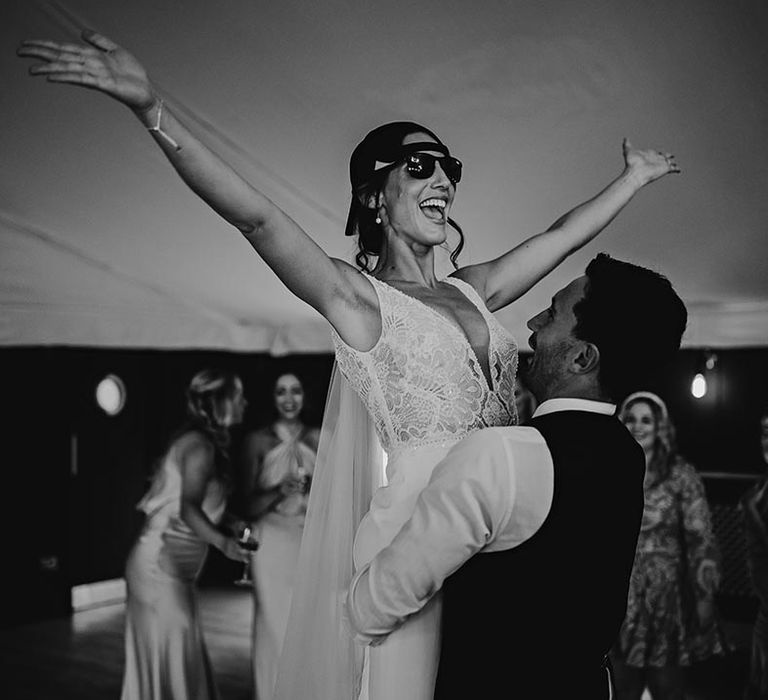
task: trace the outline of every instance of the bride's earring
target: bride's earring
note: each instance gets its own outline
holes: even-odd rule
[[[380,225],[382,222],[381,216],[377,215],[375,221],[375,223]]]

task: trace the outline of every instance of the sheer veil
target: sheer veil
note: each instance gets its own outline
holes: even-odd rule
[[[358,524],[367,511],[374,491],[383,483],[383,453],[366,408],[334,364],[324,415],[313,480],[308,506],[286,636],[279,664],[274,700],[357,700],[360,688],[364,648],[353,641],[344,621],[344,602],[347,587],[353,575],[352,545]]]

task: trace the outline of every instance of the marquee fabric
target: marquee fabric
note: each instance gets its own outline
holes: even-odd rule
[[[329,254],[352,261],[354,245],[342,235],[349,194],[347,172],[349,152],[369,129],[388,120],[412,119],[432,127],[466,165],[452,214],[468,235],[462,263],[492,259],[530,234],[546,229],[562,212],[596,193],[621,171],[621,139],[674,152],[684,172],[643,189],[607,231],[498,316],[525,347],[527,321],[601,249],[668,274],[690,308],[686,346],[729,347],[768,346],[768,149],[767,6],[760,0],[736,2],[595,0],[467,3],[456,0],[376,3],[354,1],[168,0],[71,0],[49,3],[7,0],[0,25],[2,97],[0,116],[0,345],[70,345],[163,348],[210,348],[282,353],[331,351],[327,326],[315,311],[292,297],[240,236],[186,189],[129,111],[95,93],[54,85],[26,76],[29,61],[13,58],[12,49],[27,36],[74,40],[81,25],[96,28],[133,51],[144,63],[174,109],[205,142],[297,220]],[[440,271],[450,271],[446,255],[440,254]]]

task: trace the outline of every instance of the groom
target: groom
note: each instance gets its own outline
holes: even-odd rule
[[[504,697],[543,700],[601,700],[611,697],[612,688],[606,657],[623,620],[629,580],[643,508],[644,457],[641,449],[614,415],[618,398],[639,387],[677,352],[688,315],[684,305],[663,275],[601,254],[588,264],[585,274],[555,294],[550,307],[530,320],[532,356],[525,379],[540,404],[528,426],[480,430],[457,444],[435,470],[412,515],[391,544],[355,575],[346,598],[350,622],[360,642],[376,645],[443,588],[442,644],[435,699]]]

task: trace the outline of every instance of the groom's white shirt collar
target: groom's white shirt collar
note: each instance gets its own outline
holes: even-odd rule
[[[616,405],[612,403],[578,398],[555,398],[544,401],[538,406],[533,415],[533,418],[560,411],[573,410],[592,412],[608,415],[613,415],[616,411]]]

